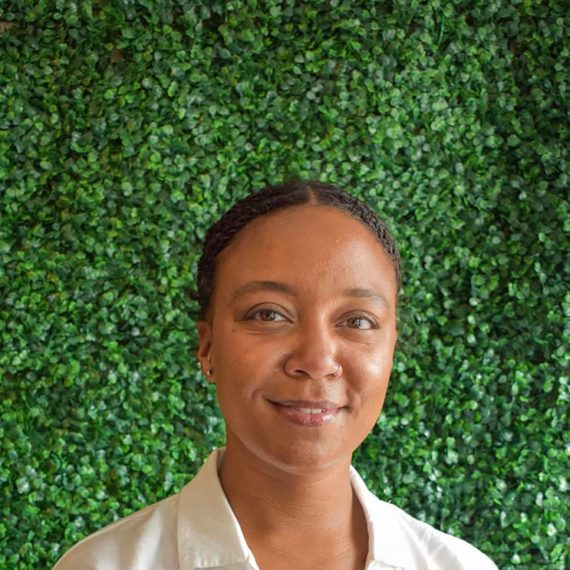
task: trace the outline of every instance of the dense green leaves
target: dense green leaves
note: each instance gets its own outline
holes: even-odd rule
[[[383,417],[354,460],[372,488],[381,496],[481,547],[504,569],[564,568],[568,566],[569,379],[569,233],[568,16],[560,2],[484,2],[258,1],[122,0],[113,2],[13,0],[0,7],[0,569],[48,568],[69,546],[93,530],[179,489],[195,472],[210,449],[224,441],[214,395],[197,372],[191,348],[196,344],[192,290],[200,242],[208,225],[237,198],[265,184],[296,175],[336,182],[369,201],[390,223],[402,249],[405,271],[401,310],[401,344]]]

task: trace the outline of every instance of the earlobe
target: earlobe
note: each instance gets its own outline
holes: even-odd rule
[[[211,325],[206,321],[199,321],[198,325],[199,345],[197,355],[200,370],[204,373],[209,383],[214,381],[212,377],[214,371],[211,363],[212,342]]]

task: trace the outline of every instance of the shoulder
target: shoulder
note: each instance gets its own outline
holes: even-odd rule
[[[58,562],[53,570],[121,570],[132,567],[165,569],[178,567],[176,542],[178,494],[163,500],[107,526],[84,539],[71,548]],[[170,542],[175,548],[165,548],[165,544]]]
[[[221,535],[232,556],[238,550],[228,536],[235,528],[235,524],[217,476],[218,463],[222,455],[222,450],[214,450],[198,473],[180,492],[109,525],[89,536],[70,549],[55,565],[54,570],[171,570],[184,564],[185,568],[201,567],[199,562],[208,557],[215,559]],[[225,532],[219,531],[220,520],[226,520]]]
[[[367,520],[373,558],[400,568],[428,568],[432,570],[497,570],[496,566],[488,557],[475,547],[463,540],[441,531],[426,523],[415,518],[397,506],[379,499],[365,487],[364,481],[353,471],[353,486],[364,510]]]
[[[381,503],[383,512],[387,513],[401,531],[402,538],[408,545],[416,558],[429,565],[428,567],[441,569],[454,568],[454,570],[497,570],[496,565],[483,553],[475,547],[464,540],[441,531],[428,524],[413,517],[398,507],[376,499]]]

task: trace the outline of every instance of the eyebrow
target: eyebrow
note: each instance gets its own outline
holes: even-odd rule
[[[273,291],[287,294],[291,296],[298,296],[298,290],[284,283],[270,280],[255,280],[247,283],[237,289],[232,296],[232,301],[248,294],[265,291]],[[390,307],[390,303],[387,301],[386,297],[376,290],[371,288],[361,288],[357,287],[347,289],[341,294],[345,297],[360,298],[367,298],[377,301],[386,307]]]
[[[286,284],[279,282],[268,280],[260,280],[256,281],[251,281],[240,287],[232,294],[232,301],[247,294],[263,291],[274,291],[284,293],[293,296],[297,296],[297,290]]]
[[[348,297],[363,298],[367,298],[375,300],[387,307],[391,306],[390,304],[384,295],[383,295],[378,291],[374,289],[368,288],[352,288],[344,291],[344,296]]]

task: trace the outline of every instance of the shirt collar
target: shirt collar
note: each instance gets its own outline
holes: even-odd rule
[[[244,535],[223,491],[218,476],[218,472],[225,449],[216,449],[210,456],[202,468],[192,481],[183,488],[180,495],[177,532],[180,570],[191,570],[233,566],[258,570],[254,557],[246,542]],[[389,568],[402,569],[413,567],[413,561],[406,549],[401,547],[408,542],[405,532],[395,516],[393,506],[378,500],[367,488],[364,482],[355,469],[351,467],[351,484],[362,507],[366,518],[369,537],[369,552],[366,568],[377,563]]]
[[[365,514],[369,539],[369,551],[366,568],[375,563],[379,564],[383,568],[407,569],[415,567],[416,565],[408,549],[404,547],[409,541],[404,528],[395,512],[396,507],[388,503],[379,500],[366,486],[363,480],[355,469],[351,466],[351,483],[353,488]]]
[[[237,565],[242,568],[258,569],[238,522],[225,496],[218,477],[218,471],[223,455],[224,449],[218,449],[212,453],[203,467],[190,483],[184,487],[180,494],[178,521],[178,543],[180,570],[190,570]]]

